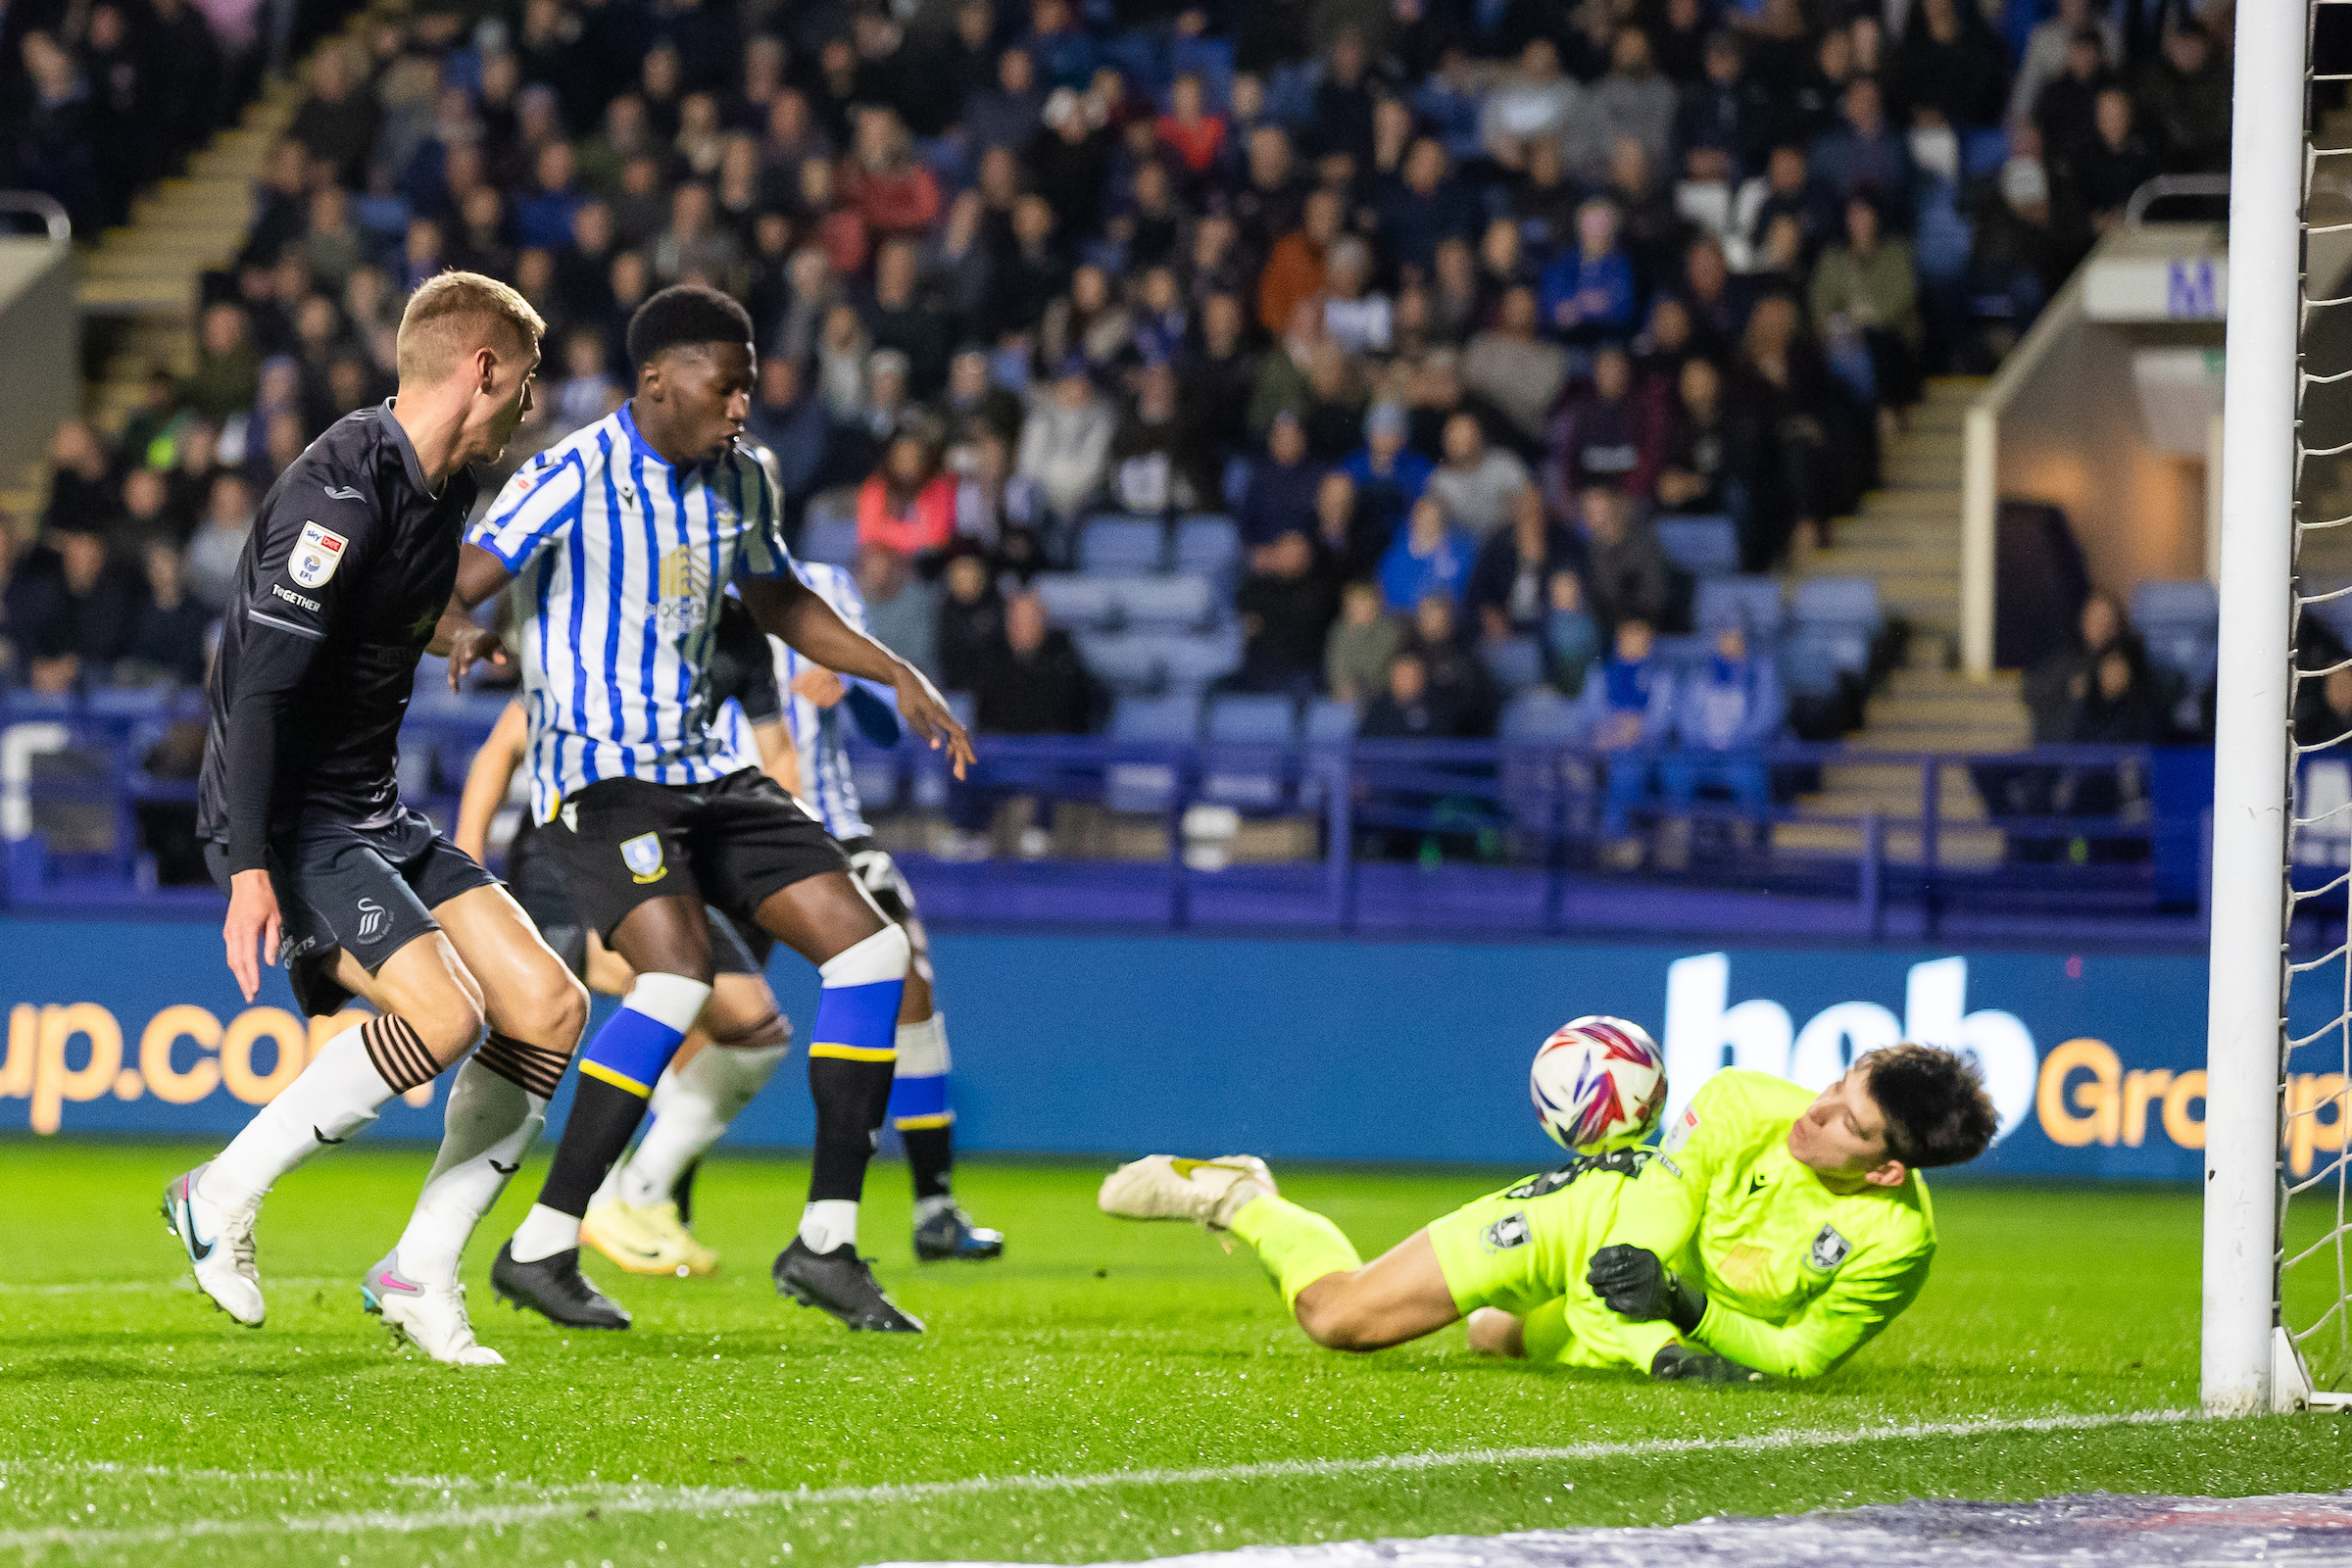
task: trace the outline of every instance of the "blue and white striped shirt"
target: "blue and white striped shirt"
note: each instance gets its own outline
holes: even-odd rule
[[[515,576],[534,819],[550,821],[566,796],[603,779],[626,776],[673,786],[712,782],[741,765],[737,755],[713,730],[708,668],[721,596],[738,570],[778,577],[794,566],[781,535],[777,498],[763,466],[741,448],[684,472],[672,469],[645,443],[627,406],[536,456],[509,481],[466,540],[494,554]]]
[[[810,669],[823,668],[771,636],[785,717],[798,759],[803,800],[813,808],[829,834],[841,841],[869,836],[845,747],[846,728],[852,721],[846,700],[825,709],[792,691],[793,678]],[[869,630],[862,597],[850,571],[831,564],[796,561],[793,567],[802,580],[831,607],[852,629],[864,634]]]

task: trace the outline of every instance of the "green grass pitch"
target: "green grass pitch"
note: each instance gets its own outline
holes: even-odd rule
[[[2352,1486],[2352,1428],[2329,1418],[2121,1421],[2195,1405],[2198,1216],[2194,1193],[1944,1186],[1937,1200],[1944,1247],[1923,1300],[1848,1368],[1811,1388],[1731,1392],[1653,1387],[1634,1377],[1537,1371],[1472,1356],[1457,1329],[1398,1350],[1354,1359],[1311,1348],[1291,1324],[1250,1257],[1187,1227],[1118,1224],[1093,1210],[1095,1168],[969,1162],[958,1189],[974,1213],[1010,1234],[1003,1262],[916,1267],[909,1259],[904,1167],[876,1165],[863,1228],[886,1284],[932,1327],[919,1341],[858,1336],[771,1295],[766,1266],[798,1209],[805,1166],[744,1157],[713,1161],[697,1200],[723,1271],[712,1281],[637,1280],[591,1268],[638,1316],[626,1335],[567,1334],[493,1303],[485,1264],[539,1184],[527,1169],[477,1239],[468,1273],[476,1328],[511,1365],[464,1373],[388,1351],[384,1332],[358,1310],[357,1276],[396,1235],[429,1155],[417,1148],[352,1149],[283,1182],[259,1231],[270,1324],[245,1332],[194,1296],[155,1210],[161,1184],[203,1152],[179,1146],[0,1144],[11,1223],[0,1288],[0,1562],[640,1565],[644,1563],[855,1564],[904,1558],[1126,1559],[1260,1543],[1686,1521],[1713,1512],[1773,1513],[1926,1495],[2020,1498],[2090,1489],[2228,1494]],[[1286,1192],[1332,1214],[1369,1253],[1510,1172],[1286,1170]]]

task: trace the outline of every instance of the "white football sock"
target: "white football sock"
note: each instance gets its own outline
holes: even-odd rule
[[[954,1208],[956,1200],[952,1195],[942,1194],[916,1200],[913,1206],[913,1224],[919,1227],[938,1215]]]
[[[579,1247],[580,1219],[535,1202],[509,1244],[512,1256],[518,1262],[536,1261]]]
[[[200,1185],[207,1200],[234,1208],[255,1205],[278,1179],[323,1148],[350,1139],[376,1119],[379,1109],[396,1093],[372,1062],[362,1039],[362,1026],[355,1026],[330,1039],[290,1086],[261,1109],[207,1169]]]
[[[850,1200],[812,1200],[806,1205],[799,1229],[800,1240],[812,1251],[825,1253],[846,1243],[854,1247],[857,1239],[858,1202]]]
[[[659,1081],[651,1102],[652,1120],[634,1154],[620,1168],[616,1191],[621,1200],[639,1206],[666,1200],[684,1169],[722,1136],[730,1122],[761,1090],[790,1051],[788,1045],[747,1050],[707,1047],[681,1067],[674,1065]]]
[[[469,1057],[455,1074],[445,1112],[445,1134],[434,1164],[397,1250],[403,1272],[419,1283],[440,1287],[454,1282],[461,1255],[475,1226],[495,1202],[543,1127],[548,1102]]]

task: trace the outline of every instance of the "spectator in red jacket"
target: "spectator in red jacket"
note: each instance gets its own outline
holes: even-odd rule
[[[909,136],[895,111],[880,106],[859,110],[853,151],[841,163],[834,193],[839,204],[861,219],[869,235],[875,239],[903,235],[922,237],[939,221],[945,208],[938,182],[930,171],[910,157]]]
[[[920,564],[946,548],[955,534],[956,486],[953,477],[943,472],[934,445],[920,433],[902,428],[887,444],[881,466],[860,487],[858,506],[858,535],[860,545],[881,545]]]

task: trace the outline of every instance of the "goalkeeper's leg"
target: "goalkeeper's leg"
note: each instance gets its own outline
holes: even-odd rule
[[[1354,1351],[1375,1350],[1413,1340],[1456,1321],[1461,1316],[1425,1229],[1366,1265],[1348,1237],[1331,1220],[1278,1196],[1262,1161],[1238,1155],[1216,1160],[1175,1159],[1162,1155],[1133,1162],[1106,1179],[1098,1201],[1104,1211],[1132,1218],[1189,1218],[1250,1243],[1307,1336],[1326,1348]]]

